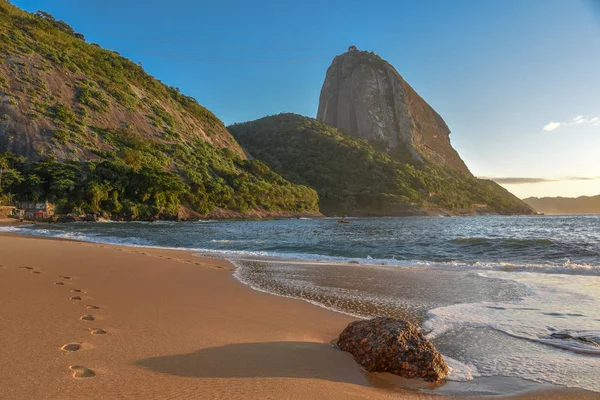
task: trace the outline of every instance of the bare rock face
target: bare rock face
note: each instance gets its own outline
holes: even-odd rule
[[[74,74],[57,62],[52,62],[36,52],[25,53],[9,51],[0,66],[0,153],[9,152],[25,157],[28,161],[39,161],[52,154],[58,160],[90,160],[99,158],[97,152],[91,151],[90,146],[102,151],[114,150],[114,144],[106,141],[92,127],[115,132],[121,131],[125,128],[159,144],[165,141],[164,127],[154,121],[158,116],[149,104],[159,105],[165,113],[172,117],[179,135],[168,140],[182,142],[204,141],[219,149],[229,149],[245,159],[246,154],[220,121],[206,109],[206,119],[199,117],[180,103],[182,97],[172,98],[168,92],[153,94],[136,82],[129,83],[137,103],[127,109],[117,99],[97,84],[97,77],[91,73]],[[77,91],[83,87],[83,82],[92,82],[95,92],[106,98],[106,109],[102,111],[92,109],[77,100]],[[74,122],[66,123],[53,115],[51,109],[59,103],[66,105],[73,113]],[[67,134],[68,140],[57,140],[59,132]],[[87,118],[79,117],[83,108],[87,109]],[[15,29],[19,30],[23,27],[15,22]],[[91,52],[86,46],[84,52]],[[127,63],[123,58],[120,62]]]
[[[449,370],[441,355],[433,345],[409,322],[391,318],[381,317],[368,320],[356,321],[349,324],[340,335],[337,345],[342,350],[351,353],[357,362],[369,372],[387,372],[407,378],[422,378],[428,381],[438,381],[448,376]]]
[[[456,151],[452,148],[449,138],[450,130],[437,112],[426,103],[398,73],[392,65],[373,53],[358,50],[352,45],[346,53],[336,56],[328,69],[321,91],[317,119],[341,130],[385,147],[389,153],[398,155],[410,161],[422,161],[426,159],[437,164],[442,164],[470,174],[468,169]]]

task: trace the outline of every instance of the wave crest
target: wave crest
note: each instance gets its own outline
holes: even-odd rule
[[[526,239],[498,238],[496,239],[480,237],[469,237],[465,238],[456,238],[451,241],[458,244],[475,244],[496,245],[512,247],[544,246],[546,246],[554,244],[552,240],[546,238]]]

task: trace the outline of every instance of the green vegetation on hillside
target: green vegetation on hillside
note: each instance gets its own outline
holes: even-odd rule
[[[173,217],[181,205],[205,215],[218,208],[242,212],[257,210],[298,212],[318,209],[318,198],[314,190],[290,183],[258,161],[250,161],[219,119],[192,98],[181,94],[177,88],[169,87],[145,73],[142,67],[116,53],[85,42],[84,38],[65,23],[44,12],[30,14],[0,0],[0,157],[2,176],[0,183],[0,200],[48,200],[58,204],[60,212],[103,212],[141,218]]]
[[[477,179],[452,169],[427,164],[413,165],[401,162],[374,148],[369,142],[344,135],[338,130],[314,119],[292,114],[280,114],[245,123],[232,125],[229,129],[239,143],[255,157],[292,182],[313,187],[319,193],[322,210],[327,213],[350,214],[401,214],[419,208],[441,208],[454,211],[470,211],[477,210],[501,213],[531,213],[529,207],[507,191],[492,181]]]
[[[86,128],[85,120],[76,118],[65,121],[53,112],[62,94],[53,92],[44,80],[34,75],[29,67],[29,62],[33,63],[33,69],[47,72],[59,67],[65,76],[66,85],[71,87],[76,94],[72,104],[83,114],[88,109],[100,113],[107,113],[110,108],[123,108],[128,111],[146,105],[152,112],[147,118],[159,120],[165,117],[157,109],[162,109],[156,101],[164,101],[180,112],[184,112],[201,122],[208,135],[226,132],[221,123],[212,113],[200,105],[192,98],[181,94],[177,88],[169,87],[147,74],[141,66],[121,56],[117,53],[85,42],[82,35],[74,32],[72,28],[64,22],[55,20],[49,13],[39,11],[34,15],[25,12],[0,0],[0,63],[8,66],[9,70],[17,75],[16,79],[21,85],[15,88],[16,93],[12,93],[17,103],[20,97],[32,97],[36,110],[56,122],[63,122],[68,129],[80,127]],[[7,84],[7,78],[3,77],[0,81],[0,89]],[[136,93],[136,88],[144,91],[145,97]]]
[[[182,204],[202,214],[211,213],[216,207],[243,212],[258,209],[273,211],[296,211],[317,210],[318,198],[314,191],[306,187],[290,184],[259,161],[240,160],[232,151],[219,172],[222,175],[212,176],[215,171],[201,164],[193,154],[178,154],[182,158],[187,159],[190,164],[178,173],[168,172],[158,164],[145,160],[139,162],[134,158],[141,153],[132,152],[130,161],[125,154],[123,159],[95,161],[74,161],[58,162],[52,158],[39,162],[27,162],[24,158],[8,153],[0,154],[0,201],[26,200],[31,201],[47,200],[57,204],[59,212],[70,213],[100,212],[118,216],[148,219],[162,217],[174,217]],[[127,165],[128,160],[135,165]]]

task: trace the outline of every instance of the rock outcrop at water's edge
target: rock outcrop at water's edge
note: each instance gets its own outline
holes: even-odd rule
[[[416,327],[409,322],[385,317],[379,317],[369,320],[363,320],[350,323],[340,335],[337,345],[341,350],[351,353],[357,362],[369,372],[388,372],[406,378],[422,378],[428,381],[438,381],[448,377],[449,369],[441,355]]]

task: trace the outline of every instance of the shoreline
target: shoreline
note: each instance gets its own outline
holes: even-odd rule
[[[521,216],[543,216],[545,213],[533,212],[522,213],[518,212],[502,212],[484,211],[477,209],[462,209],[454,210],[439,208],[416,208],[401,211],[384,213],[376,212],[359,212],[348,214],[329,213],[325,214],[318,210],[297,212],[287,211],[269,211],[257,209],[246,212],[239,212],[223,209],[216,209],[212,212],[207,214],[200,214],[187,209],[181,210],[180,215],[161,218],[140,219],[120,216],[114,218],[100,217],[96,214],[92,213],[82,216],[74,217],[70,214],[57,214],[52,217],[40,219],[17,220],[13,218],[0,218],[0,226],[22,224],[42,224],[88,222],[145,222],[149,223],[156,222],[184,222],[219,221],[257,221],[299,219],[364,219],[425,217],[432,218],[466,217]],[[586,214],[572,214],[576,215],[588,215]],[[547,214],[551,215],[561,215],[559,214]]]
[[[501,383],[499,379],[490,378],[468,385],[452,382],[428,394],[414,391],[416,382],[394,383],[396,377],[363,372],[349,354],[338,351],[329,344],[353,318],[303,301],[257,291],[233,277],[235,267],[226,260],[199,256],[187,251],[110,245],[61,239],[2,233],[0,237],[0,285],[2,296],[0,312],[8,321],[0,331],[9,345],[0,350],[0,360],[11,360],[6,366],[0,364],[0,370],[6,378],[0,383],[0,392],[8,398],[74,398],[87,395],[96,398],[155,398],[164,393],[209,397],[240,398],[284,396],[302,398],[427,398],[436,393],[454,396],[477,393]],[[600,398],[598,393],[531,383],[523,386],[526,393],[510,398]],[[97,377],[90,379],[77,379],[70,376],[69,365],[75,362],[93,370]],[[93,314],[97,319],[91,323],[78,320],[78,315],[88,313],[82,303],[97,302],[101,309]],[[80,343],[81,349],[72,353],[62,352],[59,347],[69,342]],[[83,301],[69,300],[70,290],[78,286]],[[107,335],[90,335],[87,330],[97,326],[108,331]],[[26,374],[10,373],[16,369],[20,371],[37,371],[33,380]],[[60,281],[59,275],[73,278]]]
[[[494,261],[427,261],[410,261],[381,258],[366,258],[359,256],[340,256],[305,253],[281,253],[277,251],[268,251],[267,255],[261,250],[236,250],[184,247],[163,246],[155,244],[139,244],[120,241],[95,241],[92,237],[75,238],[38,234],[34,228],[30,232],[12,232],[1,229],[5,227],[19,229],[24,226],[42,229],[46,226],[51,226],[55,224],[30,221],[20,222],[13,219],[0,219],[0,234],[11,234],[30,237],[91,243],[138,248],[192,252],[198,257],[219,258],[226,259],[233,263],[238,259],[242,258],[259,262],[273,262],[303,264],[344,265],[358,265],[381,269],[397,268],[436,271],[477,271],[482,273],[498,271],[503,272],[530,272],[537,273],[570,274],[577,270],[581,275],[600,276],[600,272],[587,272],[589,264],[567,261],[557,264],[518,263],[504,262],[499,265]],[[181,224],[203,224],[199,221],[133,221],[125,222],[108,221],[105,223],[124,224]],[[97,224],[104,225],[104,222],[81,221],[76,223],[61,223],[60,226],[73,226],[91,224]],[[337,218],[326,217],[321,219],[337,220]],[[225,222],[218,220],[210,220],[204,222]],[[357,217],[348,217],[349,220],[360,219]],[[241,222],[238,220],[229,220],[226,222]],[[251,287],[255,290],[263,290],[259,288]],[[467,268],[460,267],[463,263]],[[257,222],[263,220],[251,220]],[[280,295],[266,291],[271,294]]]

